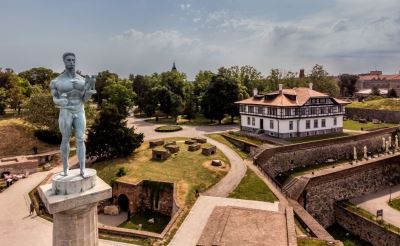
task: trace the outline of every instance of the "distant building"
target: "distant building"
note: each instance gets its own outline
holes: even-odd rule
[[[354,96],[360,99],[366,98],[367,97],[371,95],[372,93],[372,89],[361,89],[363,90],[356,91],[354,94]],[[388,90],[386,89],[378,89],[379,91],[380,96],[386,97],[388,93]]]
[[[359,79],[356,84],[356,88],[358,91],[362,91],[365,89],[371,89],[375,87],[382,90],[386,90],[387,91],[391,89],[395,89],[397,94],[400,95],[400,74],[396,74],[386,75],[382,74],[382,71],[371,71],[367,74],[359,74]]]
[[[174,60],[173,65],[171,69],[171,72],[177,72],[177,68],[176,67],[175,62]]]
[[[343,116],[345,113],[345,106],[348,102],[331,97],[327,94],[321,93],[312,89],[311,82],[309,88],[282,89],[282,84],[279,85],[279,90],[274,92],[263,95],[258,94],[257,90],[254,91],[254,96],[238,102],[241,116],[241,130],[267,134],[268,135],[281,138],[289,138],[342,132],[343,126]]]

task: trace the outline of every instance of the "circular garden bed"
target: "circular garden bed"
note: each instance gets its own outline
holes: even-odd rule
[[[171,132],[178,131],[182,130],[182,127],[177,125],[168,125],[164,126],[161,126],[156,128],[155,131],[160,132]]]

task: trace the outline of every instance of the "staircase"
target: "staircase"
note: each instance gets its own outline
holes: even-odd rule
[[[292,199],[294,200],[298,200],[298,199],[307,185],[310,179],[310,178],[302,176],[300,177],[296,177],[294,178],[282,188],[282,192]]]

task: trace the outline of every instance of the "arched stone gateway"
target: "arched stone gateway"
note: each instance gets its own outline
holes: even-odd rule
[[[124,194],[122,194],[118,196],[118,204],[121,210],[124,211],[128,211],[129,205],[129,201],[128,197]]]

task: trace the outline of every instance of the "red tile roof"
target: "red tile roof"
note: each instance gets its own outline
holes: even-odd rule
[[[310,98],[330,98],[334,101],[339,104],[348,104],[349,102],[331,97],[329,95],[304,87],[289,89],[283,89],[281,94],[277,91],[269,94],[265,97],[252,97],[236,102],[238,104],[249,104],[260,105],[279,106],[283,107],[290,106],[301,106],[305,104]]]

